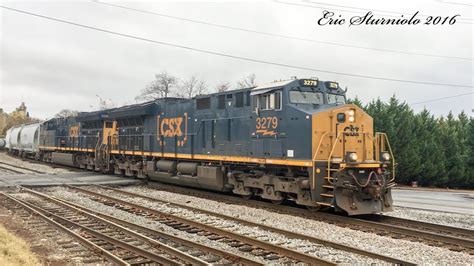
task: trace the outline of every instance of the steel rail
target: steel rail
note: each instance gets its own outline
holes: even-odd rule
[[[133,208],[140,210],[162,217],[168,218],[180,223],[187,224],[194,227],[199,228],[212,233],[223,236],[267,250],[272,251],[295,260],[311,264],[324,265],[336,265],[335,263],[307,254],[284,247],[276,245],[246,236],[227,230],[218,228],[199,222],[172,214],[153,209],[129,202],[113,197],[94,192],[89,190],[73,186],[67,185],[71,189],[100,198],[102,198],[119,203],[123,205],[127,205]]]
[[[359,218],[343,216],[324,212],[308,212],[308,210],[299,208],[292,206],[277,205],[261,201],[255,200],[250,201],[234,196],[221,194],[213,192],[194,189],[159,183],[159,186],[147,186],[155,190],[159,189],[163,189],[177,193],[185,192],[199,197],[210,196],[235,203],[237,202],[243,204],[261,208],[262,207],[281,212],[294,215],[298,215],[304,218],[314,218],[323,221],[331,221],[354,226],[362,226],[370,230],[374,230],[374,229],[385,232],[394,233],[410,236],[415,236],[424,240],[439,242],[459,247],[463,247],[473,249],[473,240],[457,237],[448,236],[434,232],[428,232],[403,226],[399,226],[364,220]]]
[[[85,210],[95,215],[99,216],[103,218],[125,226],[125,227],[132,228],[138,231],[146,232],[148,234],[157,236],[168,239],[174,242],[177,242],[190,247],[205,251],[209,253],[214,254],[231,261],[234,263],[241,263],[247,265],[263,265],[263,264],[253,260],[243,257],[236,255],[232,253],[195,242],[173,235],[130,222],[116,218],[112,216],[94,211],[87,208],[65,200],[51,196],[51,197],[64,202],[79,209]]]
[[[342,250],[361,255],[397,264],[408,265],[416,265],[410,262],[384,255],[360,249],[335,242],[295,232],[290,231],[253,222],[231,216],[186,205],[162,200],[151,197],[114,188],[98,185],[93,185],[104,189],[108,189],[116,192],[135,197],[140,197],[148,200],[170,205],[189,210],[194,212],[198,212],[228,220],[232,220],[245,225],[253,227],[258,227],[265,230],[284,235],[288,237],[305,240],[318,244],[329,246],[336,249]]]
[[[6,167],[0,166],[0,170],[1,169],[12,172],[12,173],[17,174],[26,174],[23,172],[19,171]]]
[[[377,222],[351,217],[345,217],[339,216],[332,214],[327,214],[333,217],[330,217],[349,224],[357,225],[361,225],[373,229],[383,230],[404,235],[410,236],[414,236],[433,241],[436,241],[451,245],[464,247],[474,251],[474,240],[461,237],[453,236],[430,231],[423,230],[412,228],[405,226],[386,223],[381,222]]]
[[[122,226],[113,222],[111,222],[94,214],[89,212],[87,208],[80,209],[73,206],[68,202],[64,200],[59,200],[43,193],[30,189],[23,187],[19,187],[23,190],[43,198],[63,207],[77,212],[83,215],[88,217],[99,221],[102,223],[115,228],[131,236],[146,242],[151,246],[155,248],[160,249],[181,259],[185,261],[194,265],[208,265],[210,264],[200,259],[187,254],[172,247],[162,243],[156,240],[143,235]],[[158,262],[166,263],[177,264],[171,260],[166,259]]]
[[[23,201],[7,194],[1,191],[0,194],[11,200],[25,209],[30,213],[34,215],[39,217],[60,230],[71,236],[83,245],[89,248],[93,252],[98,254],[102,257],[118,265],[123,265],[125,266],[130,264],[118,257],[113,254],[107,250],[99,246],[80,235],[74,232],[38,211],[34,209],[28,205]]]
[[[18,168],[19,169],[30,171],[36,173],[42,174],[46,174],[46,172],[41,171],[33,169],[32,169],[25,167],[19,166],[12,164],[1,161],[0,160],[0,164],[2,164]]]
[[[468,238],[473,238],[474,234],[474,230],[437,224],[425,222],[418,221],[396,217],[384,215],[374,215],[378,222],[394,224],[402,224],[417,227],[425,228],[431,230],[435,232],[443,232]]]
[[[32,208],[37,210],[41,212],[47,216],[53,217],[53,219],[57,219],[69,225],[80,229],[97,238],[112,244],[125,250],[130,251],[143,257],[151,261],[152,261],[168,265],[180,265],[180,264],[172,260],[166,258],[154,253],[140,248],[125,242],[109,236],[89,228],[63,218],[60,216],[52,213],[39,207],[27,202],[24,202]]]

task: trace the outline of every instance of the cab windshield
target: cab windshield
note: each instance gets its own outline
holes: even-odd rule
[[[304,91],[296,90],[291,90],[289,91],[290,101],[291,103],[300,104],[324,104],[323,97],[323,93],[319,92]]]
[[[344,95],[334,94],[332,94],[328,93],[328,104],[346,104]]]

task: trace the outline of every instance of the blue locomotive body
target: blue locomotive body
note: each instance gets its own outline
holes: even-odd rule
[[[198,96],[191,99],[170,98],[94,112],[82,113],[75,117],[52,119],[45,122],[41,129],[38,155],[42,160],[104,172],[146,178],[159,181],[222,191],[229,191],[246,197],[257,196],[275,201],[294,200],[299,204],[314,208],[331,207],[344,211],[352,215],[387,211],[392,209],[390,189],[394,184],[394,163],[385,134],[373,134],[372,119],[357,106],[345,104],[345,92],[337,83],[306,79],[298,79],[271,83],[256,87]]]

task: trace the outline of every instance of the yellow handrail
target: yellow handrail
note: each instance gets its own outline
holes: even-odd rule
[[[375,137],[375,152],[374,156],[376,161],[380,161],[380,155],[381,149],[385,149],[387,145],[391,156],[392,172],[392,177],[389,182],[395,181],[395,160],[392,149],[387,136],[386,133],[376,132]],[[341,135],[347,133],[351,132],[341,131],[343,132],[339,132],[334,141],[330,152],[327,158],[327,177],[331,177],[331,159],[339,142],[337,141],[340,139]],[[324,139],[330,132],[326,131],[322,135],[317,147],[316,151],[313,157],[312,164],[313,162],[313,180],[312,184],[313,190],[315,187],[316,179],[315,166],[317,157],[323,141]],[[364,156],[366,153],[366,147],[364,142],[363,150]],[[364,136],[364,140],[366,134],[371,134],[365,131]]]
[[[378,132],[376,132],[376,141],[378,145],[379,140],[378,142],[379,137],[381,140],[381,136],[383,136],[383,138],[388,146],[391,158],[392,166],[392,179],[388,182],[391,182],[395,180],[395,168],[396,164],[395,159],[393,155],[392,149],[386,133]],[[380,150],[379,153],[376,155],[379,156]],[[380,148],[383,148],[381,145]]]
[[[330,175],[331,167],[330,169],[331,158],[336,146],[338,142],[337,142],[339,138],[342,133],[346,133],[343,131],[342,131],[337,134],[339,135],[337,135],[332,148],[330,153],[328,157],[328,162],[327,173],[328,171],[327,177],[330,178],[331,174]],[[330,182],[328,178],[329,183]]]
[[[321,137],[320,141],[318,145],[315,153],[313,157],[312,164],[313,164],[312,171],[312,188],[314,191],[315,187],[316,179],[315,168],[315,164],[316,158],[323,140],[324,138],[329,132],[326,131]]]

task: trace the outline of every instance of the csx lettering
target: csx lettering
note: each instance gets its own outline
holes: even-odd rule
[[[181,129],[182,121],[183,123],[183,119],[182,117],[178,117],[176,118],[164,118],[161,123],[160,127],[161,131],[161,134],[165,137],[169,137],[180,136],[184,135]]]
[[[359,136],[359,127],[354,127],[353,125],[349,125],[351,126],[348,126],[344,128],[345,136]]]
[[[70,127],[69,132],[69,136],[72,137],[78,137],[79,135],[79,127],[77,126],[73,126],[75,127]]]

